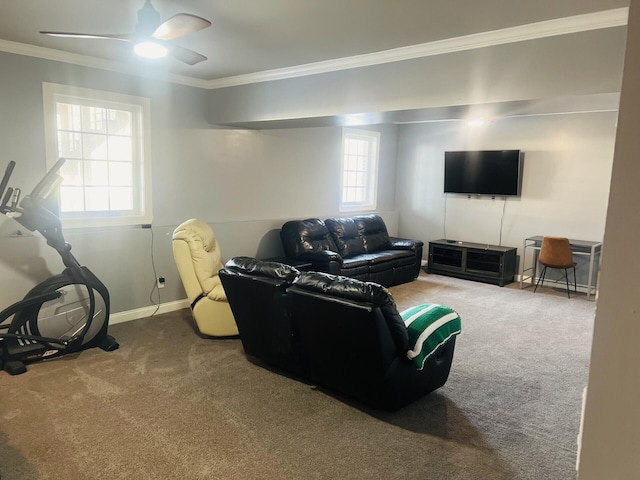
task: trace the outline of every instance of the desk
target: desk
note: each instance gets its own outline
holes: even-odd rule
[[[599,259],[602,247],[602,242],[569,239],[570,244],[573,255],[580,256],[587,256],[589,265],[588,276],[586,287],[588,299],[597,291],[598,283],[598,278],[597,265],[599,268]],[[533,286],[537,272],[538,256],[541,247],[543,236],[535,236],[524,239],[523,248],[522,270],[520,278],[520,288],[525,288],[524,282],[530,281],[530,284],[526,286]],[[527,254],[529,251],[532,255],[532,261],[531,266],[527,267]],[[594,273],[596,277],[595,282],[593,281]],[[596,265],[596,257],[598,261]]]

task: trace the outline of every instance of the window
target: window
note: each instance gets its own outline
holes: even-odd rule
[[[47,164],[48,169],[61,157],[67,159],[59,172],[63,179],[60,188],[60,216],[64,225],[69,227],[123,225],[151,223],[151,196],[149,146],[149,100],[144,98],[49,83],[43,83]]]
[[[340,211],[375,210],[376,204],[377,170],[378,162],[380,133],[371,131],[348,129],[344,129],[343,138],[342,173]]]

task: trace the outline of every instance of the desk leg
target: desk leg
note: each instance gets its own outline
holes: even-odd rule
[[[594,266],[595,252],[595,248],[596,247],[592,246],[590,251],[589,266],[588,280],[587,287],[587,299],[589,299],[591,295],[592,281],[593,272]]]

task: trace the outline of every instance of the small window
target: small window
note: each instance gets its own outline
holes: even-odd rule
[[[371,131],[348,129],[344,129],[343,136],[341,195],[340,211],[374,210],[376,206],[377,173],[379,150],[380,133]]]
[[[48,83],[43,83],[47,163],[48,169],[61,157],[67,159],[59,172],[63,179],[60,188],[60,217],[66,227],[124,225],[151,223],[151,194],[149,148],[147,144],[149,140],[149,100],[144,98]]]

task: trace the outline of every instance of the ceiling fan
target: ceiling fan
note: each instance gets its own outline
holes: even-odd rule
[[[150,0],[145,0],[145,4],[137,13],[138,20],[133,33],[127,34],[96,34],[50,31],[40,31],[40,33],[56,37],[64,37],[98,39],[117,40],[129,42],[134,45],[134,50],[138,55],[149,58],[158,58],[169,54],[178,60],[190,65],[194,65],[208,58],[191,50],[175,45],[170,41],[211,26],[211,22],[201,17],[185,13],[179,13],[162,22],[159,12],[153,7]]]

